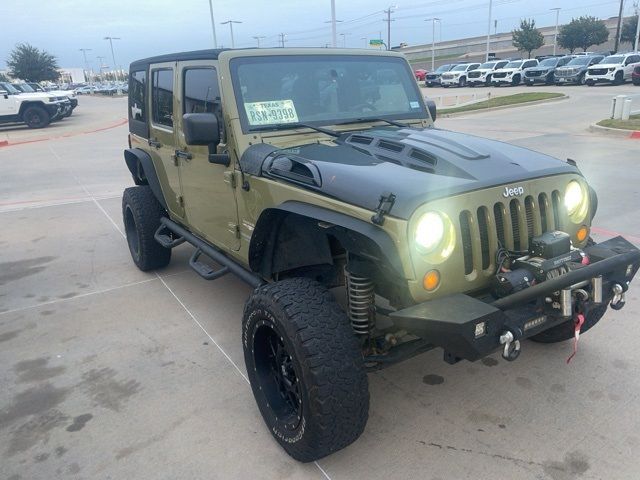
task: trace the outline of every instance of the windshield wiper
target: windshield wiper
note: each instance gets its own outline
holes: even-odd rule
[[[399,122],[391,120],[380,118],[371,118],[367,117],[365,118],[360,118],[344,122],[337,123],[336,125],[345,125],[357,123],[372,122],[384,122],[390,125],[399,127],[400,128],[411,128],[410,126],[404,123]]]
[[[251,131],[285,130],[296,128],[308,128],[319,132],[329,136],[336,137],[336,138],[341,136],[341,134],[333,130],[312,125],[304,123],[295,123],[287,123],[271,125],[267,125],[251,128],[250,132]]]

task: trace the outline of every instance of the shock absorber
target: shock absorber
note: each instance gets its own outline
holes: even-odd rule
[[[352,327],[356,334],[364,335],[368,335],[374,327],[375,321],[375,300],[374,285],[370,278],[353,274],[347,270],[345,271],[347,286],[348,315],[350,319]]]

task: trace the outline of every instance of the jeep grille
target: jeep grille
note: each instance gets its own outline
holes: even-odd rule
[[[487,273],[493,273],[497,267],[495,263],[496,254],[500,245],[512,251],[527,251],[529,247],[529,239],[548,231],[560,229],[561,198],[559,191],[555,190],[550,194],[542,193],[536,198],[530,195],[520,199],[516,198],[498,202],[491,206],[480,206],[475,211],[465,210],[459,214],[459,221],[464,261],[464,272],[467,277],[475,271],[483,271]]]

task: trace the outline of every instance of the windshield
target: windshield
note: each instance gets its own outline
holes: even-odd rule
[[[601,62],[599,63],[606,64],[620,64],[624,61],[624,57],[619,55],[615,55],[613,56],[608,56]]]
[[[591,60],[591,58],[586,56],[582,56],[582,57],[575,58],[568,63],[567,66],[579,66],[588,65]]]
[[[493,69],[497,62],[487,62],[480,65],[479,69]]]
[[[11,94],[17,94],[21,93],[20,91],[10,84],[5,82],[0,82],[0,90],[4,90]]]
[[[29,83],[28,85],[32,88],[34,92],[43,92],[45,91],[41,86],[36,83]]]
[[[453,68],[451,71],[465,71],[468,67],[468,65],[464,64],[460,65],[459,65]]]
[[[523,61],[511,61],[513,62],[509,62],[504,68],[518,68],[521,66],[522,62]]]
[[[402,58],[365,55],[285,55],[264,57],[238,57],[231,61],[232,79],[244,130],[259,130],[265,127],[299,123],[332,124],[368,118],[406,119],[427,117],[417,85],[406,61]]]
[[[14,86],[23,92],[28,93],[32,93],[36,91],[27,84],[18,84]]]
[[[439,67],[435,70],[436,73],[440,72],[440,73],[449,71],[451,67],[451,65],[450,64],[446,64]]]
[[[559,59],[557,58],[549,58],[544,60],[538,65],[541,67],[553,67],[557,65]]]

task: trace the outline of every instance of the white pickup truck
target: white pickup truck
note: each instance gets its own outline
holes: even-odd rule
[[[597,83],[602,82],[616,84],[622,84],[631,79],[635,67],[640,65],[640,54],[636,53],[629,53],[627,54],[619,54],[611,55],[605,58],[599,63],[588,68],[585,77],[585,81],[588,86],[593,86]]]
[[[0,82],[0,124],[11,123],[24,123],[30,128],[41,128],[45,127],[52,121],[60,117],[68,100],[66,96],[58,96],[48,93],[34,92],[36,93],[22,93],[8,82]]]

